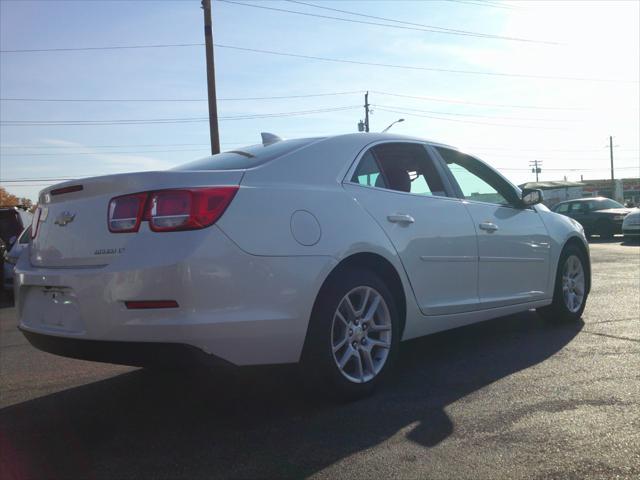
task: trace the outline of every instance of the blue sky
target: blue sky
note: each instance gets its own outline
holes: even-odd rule
[[[336,63],[216,48],[217,89],[220,99],[370,91],[372,130],[379,131],[400,116],[406,120],[392,129],[458,146],[490,162],[516,183],[534,179],[527,162],[534,159],[543,160],[542,180],[609,177],[608,135],[615,135],[616,177],[640,176],[640,104],[638,79],[640,75],[640,1],[604,2],[324,1],[308,0],[312,4],[420,24],[556,43],[550,44],[452,35],[353,23],[213,1],[214,39],[217,44],[289,53],[406,66],[614,81],[551,79],[453,73]],[[0,54],[0,121],[33,121],[195,118],[207,117],[207,102],[31,102],[7,100],[18,98],[65,99],[206,99],[204,46],[170,48]],[[208,126],[205,120],[186,123],[123,125],[0,125],[0,183],[14,194],[36,198],[38,190],[50,182],[31,180],[16,184],[10,180],[68,177],[167,168],[208,154]],[[1,50],[190,43],[203,43],[200,1],[5,1],[0,2],[0,43]],[[220,116],[293,112],[352,106],[340,111],[270,118],[220,121],[222,149],[258,142],[260,131],[270,131],[287,138],[353,132],[363,115],[361,92],[308,98],[218,102]],[[391,23],[284,1],[243,2],[248,4],[379,23]]]

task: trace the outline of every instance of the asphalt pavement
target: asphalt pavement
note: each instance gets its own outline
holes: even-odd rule
[[[292,368],[265,368],[242,370],[231,375],[202,370],[175,372],[153,371],[60,358],[33,349],[16,329],[16,314],[6,297],[0,311],[0,479],[47,478],[147,479],[200,478],[284,478],[519,479],[587,479],[640,478],[640,247],[616,241],[592,243],[593,289],[580,324],[557,325],[545,322],[531,311],[403,343],[393,377],[371,398],[345,405],[309,397]]]

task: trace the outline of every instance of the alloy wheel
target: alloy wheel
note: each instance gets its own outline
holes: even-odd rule
[[[331,334],[332,352],[334,360],[343,376],[355,383],[361,383],[368,382],[380,373],[386,362],[391,348],[392,332],[391,316],[386,302],[381,294],[373,288],[368,286],[359,286],[348,292],[340,301],[333,317]]]

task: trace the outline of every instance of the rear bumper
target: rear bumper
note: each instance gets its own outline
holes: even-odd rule
[[[640,237],[640,224],[635,224],[631,225],[626,225],[625,227],[623,224],[622,233],[627,237]]]
[[[206,354],[201,350],[189,345],[173,343],[147,342],[127,342],[91,340],[60,337],[33,332],[20,328],[25,337],[35,348],[50,353],[66,357],[85,360],[125,365],[147,367],[152,366],[167,367],[196,365],[228,367],[230,363],[214,355]]]
[[[131,248],[107,266],[78,268],[44,268],[31,266],[28,254],[20,256],[14,276],[17,312],[22,333],[82,341],[136,343],[146,351],[148,343],[189,346],[237,365],[293,363],[299,361],[313,304],[322,283],[335,264],[334,258],[319,256],[281,257],[263,257],[248,255],[215,226],[203,231],[179,232],[161,236],[151,245],[135,250]],[[127,309],[125,301],[175,300],[179,308]],[[75,350],[62,349],[59,354],[64,355]]]

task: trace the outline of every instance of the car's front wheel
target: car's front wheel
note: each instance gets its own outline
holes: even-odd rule
[[[303,355],[302,374],[311,381],[309,385],[326,394],[343,399],[356,399],[370,394],[390,368],[399,344],[399,319],[394,298],[385,284],[373,271],[349,268],[339,272],[324,285],[315,303]]]
[[[583,251],[574,245],[568,245],[561,254],[556,274],[553,303],[549,306],[538,309],[538,313],[551,321],[578,321],[581,317],[586,305],[588,293],[588,276],[587,259]]]

